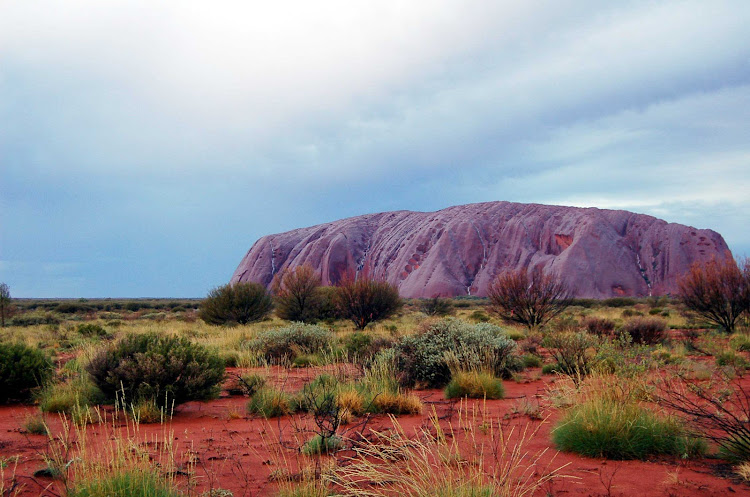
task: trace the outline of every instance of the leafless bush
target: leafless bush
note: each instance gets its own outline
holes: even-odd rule
[[[736,322],[743,312],[750,312],[750,259],[745,259],[739,264],[729,258],[723,261],[714,260],[704,265],[694,264],[689,273],[682,278],[679,283],[679,292],[682,302],[690,309],[698,314],[704,319],[721,327],[728,333],[734,333]]]
[[[572,291],[564,281],[550,274],[545,274],[537,267],[530,271],[523,269],[501,274],[493,281],[488,290],[488,296],[490,300],[489,310],[506,321],[517,322],[530,328],[539,328],[561,313],[571,303]]]

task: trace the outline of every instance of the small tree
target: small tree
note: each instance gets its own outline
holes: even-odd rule
[[[388,318],[397,312],[403,305],[396,287],[388,282],[371,279],[367,277],[356,278],[349,276],[342,279],[337,286],[336,295],[336,301],[339,311],[343,317],[352,321],[357,329],[364,329],[369,323]]]
[[[11,301],[11,297],[8,285],[5,283],[0,283],[0,324],[3,328],[5,325],[5,318],[9,308]]]
[[[200,305],[199,317],[209,324],[219,325],[224,324],[245,324],[263,319],[271,312],[273,305],[271,296],[263,286],[257,283],[237,283],[229,284],[213,289]]]
[[[541,268],[537,267],[530,271],[523,269],[501,274],[492,282],[488,289],[488,297],[490,301],[489,310],[505,320],[522,324],[531,329],[542,326],[561,313],[571,302],[572,292],[566,283],[552,275],[543,273]]]
[[[743,312],[750,310],[750,260],[746,259],[738,265],[732,258],[722,261],[713,260],[705,265],[694,263],[690,270],[679,282],[679,292],[682,302],[690,309],[706,320],[719,326],[729,333],[734,332],[737,320]]]
[[[320,291],[321,279],[310,265],[303,265],[291,270],[287,268],[277,275],[272,286],[276,308],[276,314],[283,319],[308,323],[312,323],[318,320],[322,300]]]

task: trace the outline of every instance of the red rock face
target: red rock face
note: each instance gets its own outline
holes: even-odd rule
[[[649,216],[622,211],[500,202],[491,202],[453,207],[430,213],[399,211],[359,216],[330,223],[262,237],[248,251],[231,278],[231,282],[253,281],[267,285],[282,268],[309,264],[320,272],[324,285],[333,285],[347,272],[363,273],[396,284],[403,297],[411,298],[441,296],[474,295],[484,296],[491,281],[504,271],[541,266],[545,272],[562,276],[580,297],[643,296],[676,293],[678,280],[694,262],[730,258],[731,254],[723,238],[716,232],[671,223]]]

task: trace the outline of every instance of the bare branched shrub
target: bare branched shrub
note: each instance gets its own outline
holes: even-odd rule
[[[564,281],[550,274],[544,274],[541,268],[537,267],[530,271],[523,269],[501,274],[493,281],[488,290],[488,297],[490,301],[489,310],[505,320],[519,323],[531,329],[541,327],[558,315],[571,303],[572,291]]]
[[[544,345],[551,351],[552,355],[558,364],[557,371],[570,376],[576,379],[588,374],[591,370],[594,359],[594,354],[590,349],[596,345],[597,341],[593,336],[583,332],[564,332],[547,335],[544,340]]]
[[[277,315],[283,319],[308,323],[313,323],[319,319],[322,294],[320,292],[321,281],[320,277],[310,265],[303,265],[292,269],[286,268],[277,274],[272,285]]]
[[[390,283],[373,279],[361,275],[357,278],[348,275],[342,279],[337,286],[336,301],[339,311],[343,317],[352,321],[357,329],[364,329],[369,323],[388,318],[397,312],[403,305],[396,287]]]
[[[746,259],[738,265],[731,257],[723,261],[714,260],[704,265],[694,264],[689,273],[682,278],[679,283],[679,292],[682,302],[690,309],[698,314],[704,319],[721,327],[728,333],[734,332],[737,320],[743,312],[750,312],[750,259]]]
[[[738,379],[731,379],[724,373],[720,373],[719,381],[700,384],[683,375],[663,385],[658,400],[661,405],[676,412],[699,431],[703,437],[714,442],[720,447],[724,457],[737,461],[750,461],[750,392],[743,388]],[[717,382],[722,388],[717,387]]]
[[[450,299],[438,297],[433,297],[433,298],[421,300],[419,307],[420,311],[430,316],[444,316],[453,314],[454,310],[453,305]]]

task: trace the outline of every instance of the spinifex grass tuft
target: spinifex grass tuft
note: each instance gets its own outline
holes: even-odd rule
[[[452,375],[451,380],[445,389],[445,396],[449,399],[466,397],[475,398],[500,399],[504,397],[504,387],[501,379],[495,377],[492,373],[479,371],[459,371]]]
[[[531,455],[523,446],[536,434],[536,430],[527,430],[503,432],[501,422],[488,419],[482,412],[478,415],[475,408],[470,412],[462,402],[459,412],[459,427],[455,430],[450,426],[441,425],[433,411],[429,427],[418,429],[413,436],[409,436],[395,418],[391,417],[393,429],[375,433],[373,437],[358,448],[357,455],[346,465],[339,467],[333,479],[344,491],[344,495],[379,497],[398,495],[404,497],[517,497],[530,496],[550,480],[560,477],[560,468],[555,469],[542,465],[540,461],[546,450]],[[476,426],[481,426],[485,436],[476,436]]]
[[[623,402],[602,397],[591,399],[569,410],[553,432],[553,441],[560,450],[573,452],[590,457],[602,457],[619,460],[628,459],[643,459],[652,455],[666,454],[690,456],[701,450],[695,443],[690,443],[688,434],[682,424],[674,418],[660,416],[633,402]]]

